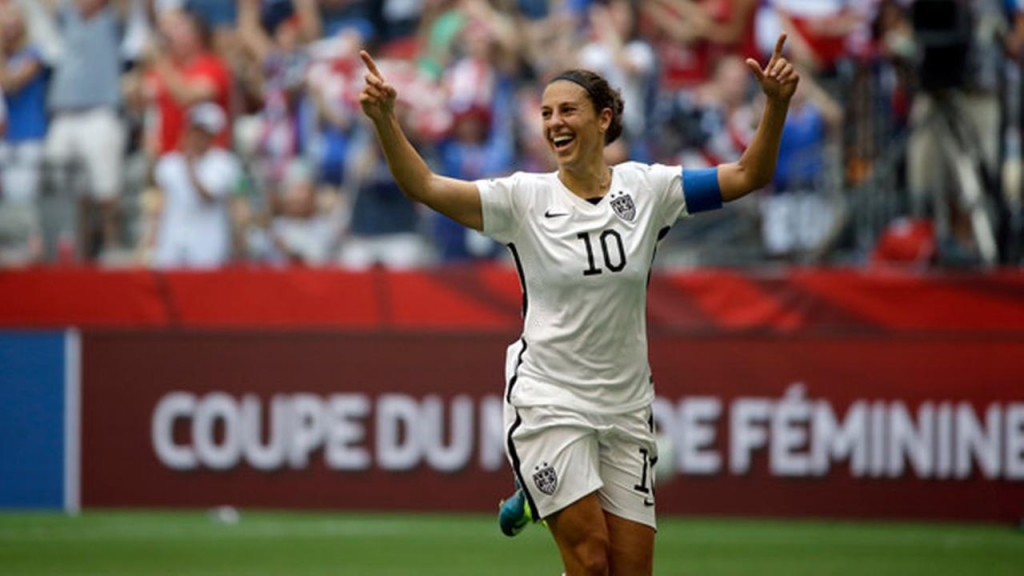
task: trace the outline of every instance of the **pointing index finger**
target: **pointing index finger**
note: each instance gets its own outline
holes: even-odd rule
[[[778,58],[782,56],[783,47],[787,38],[787,33],[782,33],[779,37],[776,44],[773,55],[773,60]]]
[[[360,50],[360,56],[362,60],[367,67],[370,73],[378,78],[383,81],[384,79],[372,57],[364,50]]]

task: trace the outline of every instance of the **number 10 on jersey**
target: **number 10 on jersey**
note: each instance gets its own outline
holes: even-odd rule
[[[597,236],[603,256],[604,267],[613,273],[621,272],[626,266],[626,255],[623,241],[620,234],[614,228],[602,232]],[[596,261],[591,233],[585,232],[576,235],[584,244],[587,254],[588,266],[583,272],[584,276],[600,275],[603,271]]]

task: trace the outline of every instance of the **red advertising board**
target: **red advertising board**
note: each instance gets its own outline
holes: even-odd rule
[[[82,388],[82,502],[84,506],[235,506],[491,511],[512,486],[504,456],[500,418],[504,349],[516,332],[503,330],[463,331],[101,331],[84,333]],[[658,393],[656,415],[660,429],[669,438],[676,477],[656,491],[660,513],[948,519],[1010,521],[1024,516],[1024,338],[1018,333],[870,333],[855,335],[702,334],[655,330],[651,338],[651,361]]]
[[[201,272],[132,270],[44,269],[0,273],[0,328],[138,328],[372,330],[409,330],[518,331],[522,295],[512,266],[486,265],[403,272],[381,270],[359,273],[330,269],[231,269]],[[870,333],[935,331],[1024,333],[1024,270],[958,274],[922,274],[910,271],[797,268],[765,273],[711,270],[652,274],[648,295],[649,326],[658,331],[761,331],[784,334],[811,333]]]

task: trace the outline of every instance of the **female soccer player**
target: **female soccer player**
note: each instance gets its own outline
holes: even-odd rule
[[[774,172],[784,120],[800,76],[781,54],[786,37],[781,35],[765,68],[752,59],[746,61],[768,99],[753,141],[738,161],[703,171],[628,162],[608,167],[603,156],[604,147],[621,135],[623,103],[617,92],[595,73],[576,69],[558,75],[545,86],[541,106],[544,136],[559,165],[556,173],[517,173],[509,177],[471,182],[435,175],[403,134],[395,114],[396,93],[366,51],[360,54],[368,69],[360,101],[364,113],[371,119],[392,174],[406,196],[507,245],[515,261],[523,288],[524,328],[521,338],[508,348],[505,420],[508,456],[533,518],[546,520],[560,551],[567,576],[652,574],[655,523],[652,465],[657,456],[652,428],[653,382],[648,364],[645,318],[647,280],[657,244],[677,219],[721,206],[768,184]]]

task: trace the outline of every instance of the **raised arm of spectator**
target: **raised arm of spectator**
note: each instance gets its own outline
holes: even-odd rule
[[[176,67],[160,45],[151,41],[144,50],[142,58],[146,65],[164,85],[170,95],[179,106],[189,107],[197,103],[215,99],[218,90],[216,82],[211,78],[204,76],[189,78],[185,77]]]
[[[748,26],[752,25],[754,11],[758,8],[759,0],[732,0],[728,19],[722,22],[717,22],[707,13],[706,8],[688,1],[686,2],[700,15],[694,19],[698,24],[697,33],[700,37],[716,44],[727,45],[736,45],[742,42],[747,31]]]
[[[213,80],[201,77],[190,79],[185,77],[164,57],[159,57],[153,65],[153,69],[157,75],[164,83],[172,97],[179,105],[186,107],[191,106],[199,102],[210,101],[214,99],[217,93],[217,86]]]
[[[339,130],[347,130],[351,127],[353,118],[337,106],[328,101],[329,97],[324,87],[316,83],[307,81],[306,85],[306,89],[313,105],[317,122],[322,125],[331,126]]]
[[[299,31],[302,38],[305,42],[311,42],[320,39],[323,35],[323,27],[317,0],[292,0],[298,22]]]
[[[360,96],[360,104],[364,113],[372,122],[391,173],[402,192],[412,200],[420,202],[458,222],[473,229],[482,230],[483,224],[481,199],[476,185],[471,182],[440,176],[432,171],[404,134],[394,109],[398,91],[387,82],[368,53],[361,51],[360,55],[368,70],[365,76],[366,84]]]
[[[260,17],[261,9],[261,0],[238,0],[238,34],[243,46],[256,62],[262,63],[272,49],[272,42],[262,26]]]
[[[650,0],[642,4],[642,9],[645,15],[673,40],[685,44],[690,44],[699,37],[699,22],[692,19],[687,20],[679,12],[680,8],[670,0]]]
[[[807,74],[802,80],[799,90],[804,92],[808,100],[821,112],[826,124],[830,137],[840,136],[844,117],[843,109],[840,103],[834,98],[814,79],[813,75]]]
[[[608,49],[618,66],[628,75],[634,76],[640,71],[625,49],[628,39],[623,37],[616,28],[611,12],[607,6],[595,4],[590,7],[589,12],[591,25],[601,43]]]
[[[41,60],[37,57],[22,60],[18,65],[13,66],[9,63],[5,54],[0,50],[0,89],[9,94],[17,93],[21,88],[32,80],[35,76],[43,71],[43,66]]]
[[[787,36],[783,33],[778,40],[771,58],[763,68],[753,58],[745,61],[753,73],[766,97],[766,104],[758,126],[750,144],[737,162],[719,165],[718,181],[722,199],[728,201],[737,199],[770,183],[775,171],[783,128],[791,99],[797,87],[800,78],[794,67],[781,53]]]
[[[515,20],[497,9],[485,0],[466,0],[464,4],[466,13],[470,18],[474,18],[485,24],[500,48],[500,63],[504,72],[510,72],[518,63],[518,55],[521,50],[523,32],[517,28]]]

